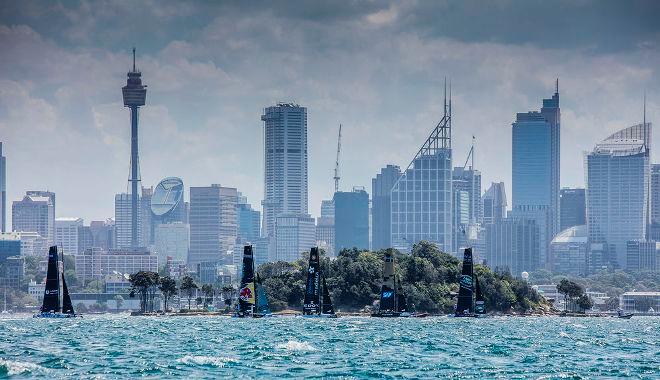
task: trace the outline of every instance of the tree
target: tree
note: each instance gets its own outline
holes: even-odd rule
[[[180,290],[184,292],[184,294],[186,294],[188,301],[188,310],[192,309],[191,308],[191,301],[195,290],[199,288],[192,277],[187,275],[181,279]]]
[[[120,309],[124,302],[124,298],[120,295],[119,294],[115,296],[114,299],[116,303],[116,310],[118,313]]]
[[[221,290],[223,299],[226,306],[228,308],[230,307],[235,294],[236,290],[232,285],[226,285],[221,288]]]
[[[131,284],[130,296],[134,297],[136,292],[139,294],[141,307],[141,312],[153,311],[153,301],[155,294],[155,290],[156,290],[160,280],[159,273],[147,271],[141,271],[129,276],[129,281]]]
[[[577,299],[577,304],[579,307],[583,312],[592,308],[593,306],[593,302],[589,296],[585,294],[581,294]]]
[[[68,287],[71,288],[76,287],[78,284],[78,280],[74,269],[66,269],[64,273],[64,276]]]
[[[209,303],[213,303],[213,297],[215,293],[215,290],[211,284],[203,284],[201,288],[203,294],[205,295],[203,303],[204,304],[204,308],[207,308]]]
[[[163,297],[164,301],[164,308],[166,312],[168,310],[168,306],[169,300],[177,293],[176,281],[168,276],[166,276],[161,278],[159,289]]]
[[[567,306],[569,302],[573,303],[575,301],[584,294],[584,289],[580,285],[573,281],[566,279],[562,279],[557,286],[557,290],[560,294],[564,295],[564,310],[567,311]]]
[[[619,298],[617,297],[609,297],[605,304],[606,305],[606,309],[610,311],[619,309]]]

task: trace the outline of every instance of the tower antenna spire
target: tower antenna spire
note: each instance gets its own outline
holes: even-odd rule
[[[445,75],[444,82],[444,114],[446,117],[447,113],[447,80]]]
[[[133,58],[133,72],[136,72],[136,48],[134,47],[132,48]]]
[[[556,94],[559,94],[559,80],[560,79],[556,78]]]
[[[646,127],[646,89],[644,92],[643,109],[643,122],[645,129]]]

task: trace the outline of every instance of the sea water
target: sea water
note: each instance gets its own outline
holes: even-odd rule
[[[660,317],[634,317],[630,320],[611,318],[511,317],[478,319],[438,317],[397,319],[354,317],[331,319],[283,318],[239,319],[220,317],[131,317],[127,315],[87,315],[84,319],[53,320],[18,317],[0,319],[0,377],[98,378],[119,379],[140,377],[153,378],[187,377],[192,378],[312,378],[335,377],[358,378],[579,378],[610,377],[660,378]]]

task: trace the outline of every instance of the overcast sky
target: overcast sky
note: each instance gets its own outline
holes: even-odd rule
[[[451,79],[453,90],[453,131],[454,165],[463,165],[473,134],[476,138],[476,167],[482,171],[484,190],[493,181],[505,181],[507,193],[511,193],[511,125],[517,112],[540,109],[541,99],[553,95],[555,78],[559,77],[561,112],[561,186],[584,186],[583,152],[613,131],[641,121],[643,92],[648,94],[647,119],[653,123],[660,114],[660,1],[400,1],[271,1],[192,3],[123,0],[98,2],[3,2],[0,6],[0,138],[7,161],[8,204],[29,189],[48,189],[57,193],[57,216],[83,216],[87,222],[114,216],[114,194],[126,191],[129,165],[130,115],[122,103],[121,91],[131,62],[130,47],[137,46],[139,68],[148,87],[147,104],[140,112],[140,162],[143,186],[154,185],[165,176],[181,176],[187,188],[215,183],[239,188],[259,210],[263,194],[262,109],[279,101],[294,101],[308,108],[310,213],[318,216],[322,199],[331,198],[338,123],[343,123],[341,189],[363,186],[371,193],[371,179],[386,163],[406,167],[442,115],[443,77]],[[658,132],[653,145],[660,147]]]

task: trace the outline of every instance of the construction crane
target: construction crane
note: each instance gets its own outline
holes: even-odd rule
[[[334,172],[335,192],[335,193],[339,191],[339,182],[340,178],[339,171],[340,158],[341,144],[341,133],[342,127],[341,123],[339,127],[338,140],[337,147],[336,160]]]
[[[472,145],[470,149],[465,162],[463,166],[463,170],[465,170],[470,159],[471,157],[472,159],[470,166],[470,169],[474,169],[474,150],[475,140],[475,136],[472,136]]]

